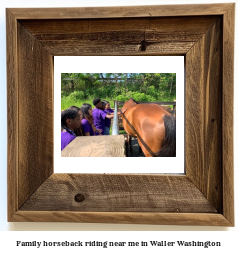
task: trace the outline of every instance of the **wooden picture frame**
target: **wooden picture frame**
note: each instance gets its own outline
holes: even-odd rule
[[[234,61],[234,31],[235,3],[228,4],[148,6],[81,8],[6,8],[7,37],[8,159],[8,222],[75,222],[130,223],[172,225],[234,226],[233,144],[233,83]],[[186,60],[185,137],[185,175],[153,175],[113,174],[54,174],[53,157],[53,57],[62,55],[134,55],[143,57],[145,55],[184,55]]]

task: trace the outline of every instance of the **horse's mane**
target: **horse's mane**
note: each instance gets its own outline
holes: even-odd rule
[[[140,103],[136,101],[132,98],[129,98],[133,100],[133,103],[134,101],[137,105],[138,104]]]

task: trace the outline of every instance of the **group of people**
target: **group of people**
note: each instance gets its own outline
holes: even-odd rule
[[[65,110],[61,112],[61,150],[63,150],[75,137],[80,136],[109,135],[109,132],[111,124],[111,120],[114,116],[114,111],[110,107],[110,102],[103,100],[102,102],[100,98],[96,98],[93,100],[94,110],[91,105],[85,102],[80,108],[76,106],[72,106]],[[120,114],[118,111],[118,115]]]

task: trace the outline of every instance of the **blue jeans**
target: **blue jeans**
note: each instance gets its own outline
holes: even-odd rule
[[[109,130],[109,128],[105,126],[104,133],[104,135],[110,135]]]

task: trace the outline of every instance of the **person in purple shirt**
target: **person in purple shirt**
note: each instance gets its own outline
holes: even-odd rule
[[[102,130],[100,129],[95,128],[94,123],[93,125],[94,118],[93,120],[92,110],[92,106],[89,104],[85,103],[81,106],[82,118],[83,118],[81,122],[83,129],[84,135],[87,136],[94,136],[96,132],[97,133],[100,134]]]
[[[110,135],[109,132],[111,125],[111,119],[107,118],[105,118],[105,124],[104,135]],[[109,115],[115,112],[110,108],[110,103],[108,101],[104,100],[102,102],[105,106],[104,112],[105,112]]]
[[[80,117],[77,111],[70,109],[68,109],[61,112],[61,127],[65,130],[66,130],[65,132],[61,131],[61,151],[73,140],[75,139],[76,135],[74,132],[74,130],[80,127]]]
[[[82,117],[82,113],[80,108],[76,106],[71,106],[67,109],[72,109],[77,111],[80,117],[80,126],[79,128],[74,130],[74,132],[76,135],[77,136],[83,136],[83,131],[81,123]]]
[[[93,104],[96,108],[93,111],[94,124],[97,129],[102,129],[102,133],[100,134],[104,135],[105,124],[105,120],[106,118],[110,119],[114,117],[114,114],[109,115],[103,110],[103,106],[102,102],[100,98],[96,98],[93,100]]]

